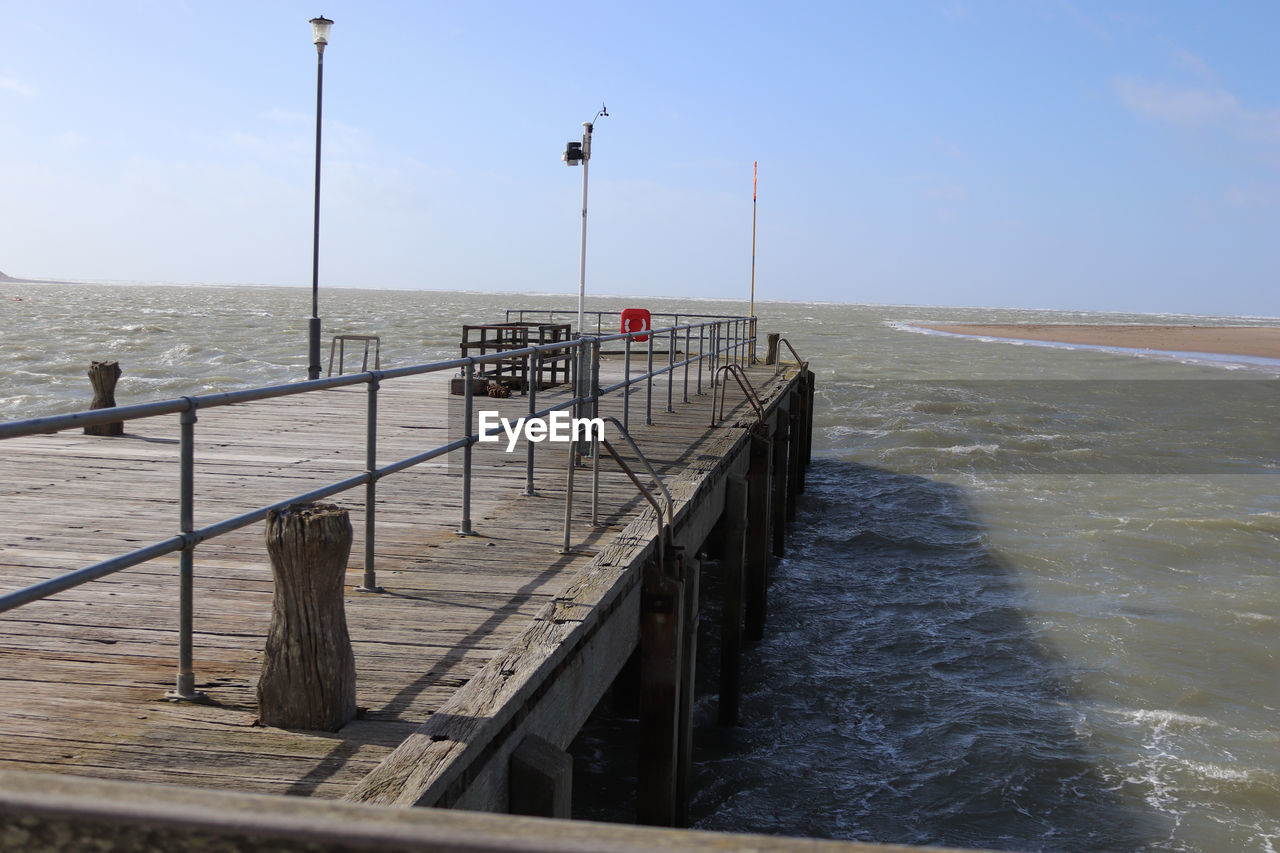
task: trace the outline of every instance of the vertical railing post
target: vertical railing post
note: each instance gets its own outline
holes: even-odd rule
[[[685,338],[683,358],[683,382],[682,403],[689,403],[688,391],[689,369],[691,328],[686,325],[685,332]]]
[[[669,414],[674,412],[673,401],[673,392],[676,340],[676,332],[674,328],[669,333],[668,383],[667,396],[667,405],[666,410]]]
[[[591,386],[592,396],[592,402],[591,417],[596,418],[600,417],[599,405],[601,393],[600,384],[601,352],[601,343],[598,336],[592,343],[592,382]]]
[[[366,471],[369,478],[366,483],[365,496],[364,569],[361,585],[355,591],[371,593],[385,592],[377,583],[375,564],[376,541],[375,534],[377,482],[377,418],[379,379],[371,374],[367,389],[366,436]]]
[[[574,475],[577,464],[577,440],[571,440],[568,447],[569,452],[567,468],[563,541],[562,554],[574,553],[571,547],[571,531],[574,485]]]
[[[707,325],[703,323],[699,325],[699,346],[698,367],[696,389],[696,395],[703,395],[702,386],[703,363],[705,356],[705,346],[704,341]]]
[[[631,393],[631,355],[632,339],[629,335],[625,340],[624,366],[623,409],[623,419],[624,429],[629,431],[629,404]]]
[[[473,441],[472,443],[473,425],[473,392],[475,365],[473,360],[468,360],[465,370],[464,401],[464,423],[466,442],[464,446],[463,490],[462,499],[462,516],[459,535],[472,535],[470,508]]]
[[[203,701],[206,694],[195,690],[193,651],[194,569],[194,543],[188,538],[179,558],[179,658],[175,689],[164,694],[168,699],[186,701]],[[197,420],[195,401],[187,397],[188,408],[180,413],[180,458],[179,517],[181,535],[189,538],[194,530],[194,426]]]
[[[655,335],[651,332],[648,336],[647,347],[646,392],[646,414],[645,421],[646,425],[652,425],[652,398],[653,376],[653,351]]]
[[[709,332],[710,344],[711,348],[710,383],[713,388],[718,384],[718,378],[717,373],[720,357],[720,339],[721,323],[717,321],[711,325]]]
[[[598,526],[600,445],[600,438],[596,437],[593,430],[591,439],[592,453],[592,488],[591,523],[593,527]],[[592,402],[590,413],[592,418],[599,418],[600,381],[600,341],[597,337],[593,343],[591,360],[592,366],[591,398]]]
[[[532,418],[536,410],[536,396],[539,384],[540,362],[540,352],[536,351],[527,356],[529,383],[527,388],[528,406],[528,416]],[[526,486],[524,494],[528,496],[536,495],[534,484],[535,442],[526,441],[527,454],[526,459]]]

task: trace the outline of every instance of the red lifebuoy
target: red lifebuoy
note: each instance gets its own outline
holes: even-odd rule
[[[621,332],[626,333],[648,331],[651,327],[651,315],[647,309],[637,308],[628,308],[621,311]],[[637,342],[644,342],[648,340],[648,335],[638,335],[631,339]]]

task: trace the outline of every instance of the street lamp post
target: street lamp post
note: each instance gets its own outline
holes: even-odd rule
[[[312,297],[312,313],[309,323],[309,356],[308,379],[319,379],[320,371],[321,322],[318,312],[318,275],[321,161],[321,129],[323,78],[323,56],[333,21],[322,16],[310,20],[317,53],[316,139],[315,154],[313,256]]]

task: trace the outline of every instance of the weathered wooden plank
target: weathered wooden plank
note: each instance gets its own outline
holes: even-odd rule
[[[455,535],[462,504],[460,466],[439,459],[378,483],[378,577],[388,594],[344,597],[358,669],[357,700],[366,715],[320,743],[304,735],[254,726],[253,693],[269,616],[271,583],[260,523],[196,547],[196,684],[214,699],[208,706],[160,702],[175,673],[176,556],[172,555],[0,616],[0,692],[24,697],[22,712],[0,719],[0,763],[119,778],[329,796],[351,791],[377,753],[422,738],[422,725],[467,736],[503,731],[518,714],[523,731],[541,731],[562,747],[635,643],[635,622],[607,615],[638,607],[638,561],[652,555],[653,517],[626,477],[609,463],[600,470],[603,528],[589,527],[589,498],[580,492],[574,505],[572,539],[589,553],[561,555],[565,453],[546,444],[536,449],[536,497],[524,497],[524,442],[510,455],[491,445],[476,447],[471,507],[476,538]],[[176,533],[177,418],[127,424],[125,438],[105,439],[62,433],[0,442],[0,458],[14,474],[3,486],[10,518],[0,536],[0,589],[11,589]],[[199,412],[196,430],[197,526],[363,471],[363,390],[351,390]],[[710,396],[668,414],[655,405],[655,427],[635,429],[647,457],[662,469],[691,531],[701,502],[716,500],[701,483],[718,478],[747,409],[739,404],[722,436],[705,429]],[[403,458],[448,438],[447,421],[460,407],[439,390],[446,378],[383,385],[378,460]],[[442,783],[449,795],[490,809],[502,804],[489,779],[468,792],[462,773]],[[362,553],[364,493],[361,488],[333,498],[353,513],[353,554]],[[504,736],[481,746],[477,768],[504,763],[515,745]],[[182,751],[215,753],[211,768],[166,774]],[[87,743],[83,767],[55,753],[61,743]],[[427,736],[428,752],[454,756],[459,744]],[[294,756],[287,769],[265,765],[256,756]],[[521,416],[527,401],[517,398],[494,407]],[[352,559],[345,574],[349,585],[359,582],[363,566]],[[120,515],[109,527],[100,521],[104,501]],[[21,732],[22,748],[2,745]],[[475,728],[456,729],[468,714]],[[644,403],[633,397],[633,417]],[[356,760],[335,760],[335,750]]]

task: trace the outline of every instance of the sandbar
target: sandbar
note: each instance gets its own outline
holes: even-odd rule
[[[1047,324],[940,324],[914,324],[921,328],[961,335],[976,336],[1170,352],[1219,354],[1274,359],[1280,359],[1280,326],[1131,325]]]

